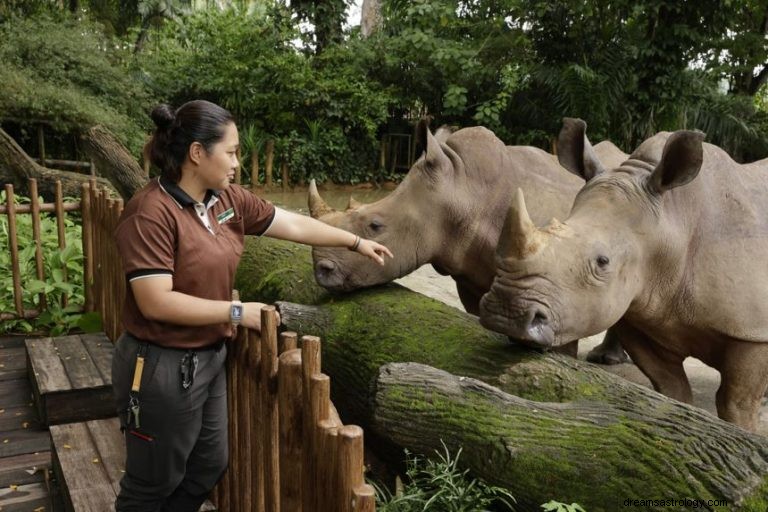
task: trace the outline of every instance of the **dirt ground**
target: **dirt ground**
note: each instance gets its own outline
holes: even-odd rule
[[[425,265],[413,273],[398,280],[401,285],[457,308],[463,310],[461,303],[458,298],[454,282],[450,277],[438,275],[430,265]],[[715,394],[720,382],[720,373],[694,358],[689,358],[683,363],[693,390],[694,400],[694,405],[716,415],[715,402]],[[647,387],[652,387],[649,381],[633,363],[609,366],[600,366],[605,370]],[[601,342],[603,335],[599,334],[581,341],[579,345],[579,358],[584,360],[588,351]],[[768,403],[764,399],[760,414],[760,423],[758,427],[758,432],[763,435],[768,435]]]

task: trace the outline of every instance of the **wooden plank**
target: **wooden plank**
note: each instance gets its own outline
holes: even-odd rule
[[[111,372],[111,368],[114,349],[114,345],[104,333],[97,333],[95,334],[84,334],[80,336],[82,342],[98,370],[101,377],[106,385],[112,385]]]
[[[39,482],[45,482],[45,474],[51,467],[51,455],[49,451],[18,455],[2,459],[0,463],[0,488],[4,488],[13,485],[21,485]]]
[[[26,338],[25,336],[15,335],[11,335],[9,336],[0,336],[0,349],[25,347],[24,343]]]
[[[0,433],[0,458],[24,454],[47,451],[50,449],[50,438],[47,431],[39,430],[20,429],[12,431]]]
[[[99,371],[94,363],[82,342],[79,335],[55,337],[53,341],[72,388],[74,390],[99,387],[105,385],[104,381],[101,377]]]
[[[32,389],[27,379],[15,379],[17,380],[0,381],[0,407],[7,409],[24,405],[32,404]]]
[[[111,510],[116,496],[108,475],[97,451],[86,423],[74,423],[54,426],[50,428],[55,454],[54,467],[61,486],[65,491],[65,500],[69,500],[69,509],[79,511],[100,510]]]
[[[91,421],[87,422],[87,426],[90,431],[98,456],[102,462],[116,495],[120,489],[119,483],[124,473],[125,461],[125,452],[124,437],[120,429],[120,424],[117,418],[106,420]]]
[[[26,351],[23,346],[16,348],[0,349],[0,380],[8,380],[22,378],[26,378]]]
[[[55,345],[52,338],[43,338],[41,339],[30,339],[26,340],[26,346],[32,373],[31,377],[35,380],[40,394],[43,394],[55,391],[62,391],[72,389],[72,388],[61,360],[55,349]]]
[[[41,395],[41,400],[43,411],[41,420],[47,425],[66,423],[80,422],[95,419],[114,417],[117,413],[114,403],[113,391],[111,386],[102,386],[94,388]]]
[[[0,433],[20,429],[41,429],[41,425],[36,410],[32,404],[23,404],[25,405],[7,408],[0,408]]]
[[[35,483],[16,487],[11,487],[0,489],[0,509],[3,512],[42,512],[50,510],[49,505],[48,491],[43,483]]]

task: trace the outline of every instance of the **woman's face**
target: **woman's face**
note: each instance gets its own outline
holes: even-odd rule
[[[234,123],[230,123],[225,127],[223,138],[217,143],[212,146],[210,153],[203,151],[201,161],[201,176],[205,182],[206,188],[220,190],[227,188],[230,183],[234,181],[236,168],[240,166],[237,156],[237,151],[239,147],[239,140],[237,127]]]

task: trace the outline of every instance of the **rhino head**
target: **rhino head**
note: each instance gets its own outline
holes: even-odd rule
[[[431,260],[437,251],[446,250],[442,246],[452,209],[455,205],[456,197],[452,192],[454,177],[463,167],[462,161],[454,151],[444,143],[451,131],[441,128],[435,135],[430,131],[427,120],[422,120],[417,127],[418,134],[425,147],[424,153],[413,165],[404,179],[394,191],[385,198],[370,204],[361,204],[351,198],[345,212],[333,210],[320,196],[314,184],[310,186],[308,202],[311,216],[321,221],[383,244],[393,252],[395,258],[387,259],[384,266],[374,265],[365,257],[343,248],[313,247],[313,257],[316,281],[323,287],[334,290],[345,291],[389,282],[405,275]]]
[[[554,219],[544,228],[535,227],[528,216],[522,191],[518,191],[509,209],[496,251],[496,274],[491,288],[480,300],[480,320],[483,325],[529,345],[548,348],[603,331],[620,319],[635,301],[639,301],[648,280],[653,273],[663,273],[684,256],[683,240],[676,240],[669,230],[665,209],[665,199],[670,191],[693,180],[701,169],[703,133],[682,130],[667,136],[660,159],[658,155],[664,136],[659,135],[646,141],[624,164],[608,172],[595,156],[586,134],[586,125],[582,120],[566,118],[558,142],[560,164],[588,181],[577,196],[568,218],[562,223]],[[644,158],[653,153],[656,158]]]

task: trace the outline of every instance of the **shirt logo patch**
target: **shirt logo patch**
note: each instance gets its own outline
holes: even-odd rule
[[[233,218],[235,213],[233,208],[230,208],[225,211],[217,215],[217,218],[218,224],[223,224]]]

